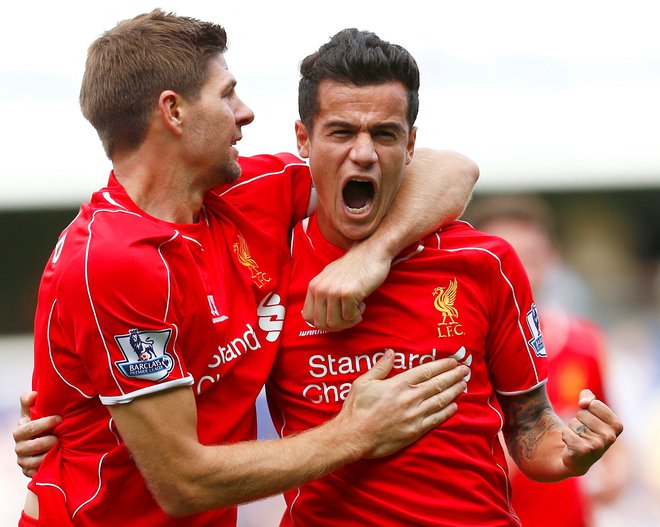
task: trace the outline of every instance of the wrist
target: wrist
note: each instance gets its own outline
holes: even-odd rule
[[[359,243],[359,248],[373,260],[378,260],[390,264],[399,253],[409,245],[408,240],[404,238],[404,232],[394,232],[389,228],[386,233],[383,230],[373,233],[370,237],[363,240]]]
[[[369,437],[366,431],[356,418],[346,415],[346,411],[343,410],[323,426],[327,428],[327,437],[329,441],[328,448],[335,450],[340,459],[338,461],[339,465],[344,465],[361,459],[368,456],[373,446],[366,440]]]

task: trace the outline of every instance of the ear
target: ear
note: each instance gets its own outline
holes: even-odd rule
[[[165,127],[172,132],[179,136],[182,134],[183,114],[181,97],[175,92],[171,90],[165,90],[160,94],[158,102],[158,108],[160,116]]]
[[[309,158],[310,146],[311,148],[309,131],[303,122],[299,120],[296,120],[295,129],[297,144],[298,153],[299,153],[301,157],[306,159]]]
[[[410,134],[407,146],[406,165],[410,163],[414,154],[414,152],[416,137],[417,128],[413,127]]]

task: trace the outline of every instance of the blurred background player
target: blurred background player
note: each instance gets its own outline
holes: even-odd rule
[[[547,353],[549,376],[547,384],[548,396],[557,414],[563,419],[570,418],[577,410],[576,400],[581,389],[588,388],[601,400],[608,402],[605,373],[607,354],[605,333],[595,322],[574,313],[584,309],[587,304],[583,283],[563,263],[555,238],[551,210],[539,196],[515,196],[501,196],[475,200],[466,212],[466,217],[476,228],[501,237],[510,242],[518,254],[528,274],[538,309]],[[605,455],[588,475],[552,483],[538,483],[527,478],[510,463],[513,505],[524,527],[586,527],[594,525],[592,507],[610,502],[618,496],[626,482],[626,461],[623,447],[619,440]]]

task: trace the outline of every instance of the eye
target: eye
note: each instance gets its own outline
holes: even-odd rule
[[[348,139],[348,138],[352,137],[353,133],[351,130],[347,129],[334,129],[329,132],[330,137],[340,140]]]
[[[378,130],[373,133],[374,139],[380,142],[389,144],[394,143],[398,141],[399,136],[396,132],[388,130]]]

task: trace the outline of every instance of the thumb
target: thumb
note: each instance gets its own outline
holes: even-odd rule
[[[580,391],[578,403],[581,408],[587,408],[592,401],[596,399],[596,398],[592,391],[587,389],[584,389]]]
[[[36,391],[30,391],[28,392],[23,392],[20,397],[21,414],[21,418],[30,419],[30,411],[31,407],[35,405],[37,393]]]
[[[304,320],[313,325],[314,319],[314,304],[313,297],[308,289],[303,307],[301,313]]]
[[[372,380],[385,379],[392,369],[394,362],[394,351],[388,348],[384,352],[383,356],[377,361],[375,365],[366,372],[362,377],[366,380]]]

